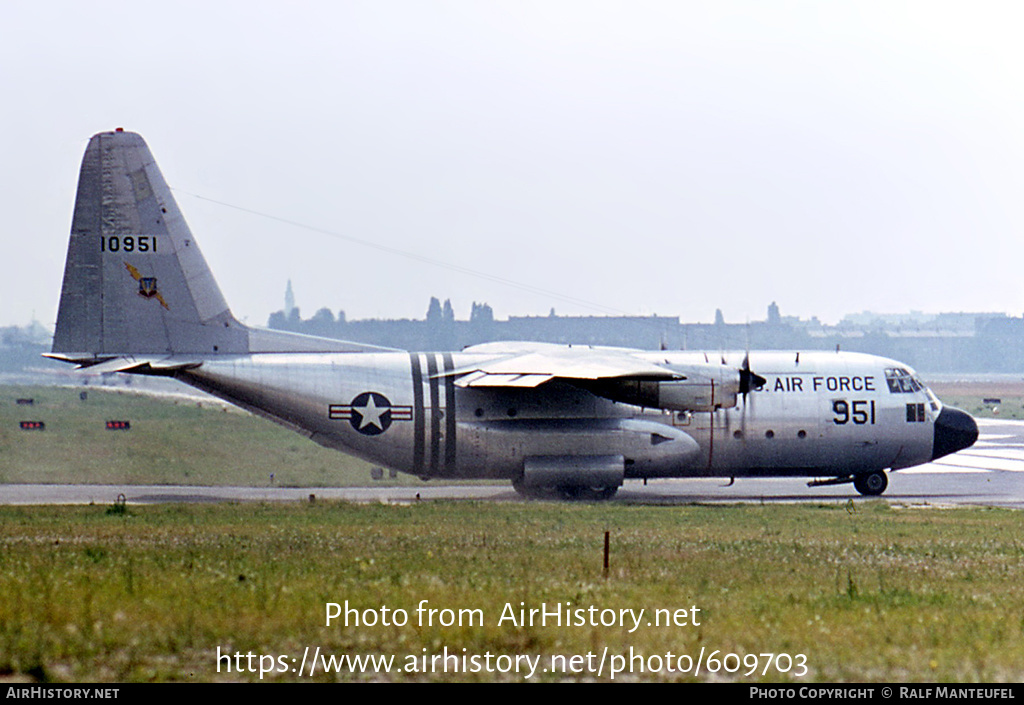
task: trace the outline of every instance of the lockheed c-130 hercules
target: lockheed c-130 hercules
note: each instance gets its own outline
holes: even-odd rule
[[[555,491],[569,497],[608,498],[628,479],[683,477],[809,477],[812,485],[851,482],[862,495],[881,495],[888,483],[886,471],[919,465],[973,445],[979,432],[970,415],[942,404],[909,367],[887,358],[844,352],[678,352],[514,342],[478,344],[457,352],[412,352],[245,326],[232,314],[143,138],[120,129],[95,135],[86,149],[81,169],[52,352],[47,356],[99,371],[172,377],[294,430],[320,444],[426,479],[506,478],[524,495]]]

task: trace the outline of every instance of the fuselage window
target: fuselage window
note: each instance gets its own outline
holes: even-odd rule
[[[925,405],[922,403],[912,403],[906,405],[906,422],[926,422],[925,411]]]

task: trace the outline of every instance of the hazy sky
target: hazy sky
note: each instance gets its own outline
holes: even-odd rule
[[[850,311],[1024,311],[1024,5],[1018,2],[617,2],[373,1],[275,2],[7,2],[0,3],[0,214],[0,324],[54,323],[80,158],[91,134],[121,126],[145,136],[236,316],[260,326],[280,307],[290,278],[304,318],[325,305],[350,317],[423,317],[430,296],[451,299],[458,318],[467,318],[473,301],[490,303],[496,316],[545,313],[678,315],[686,322],[711,322],[718,307],[729,321],[761,320],[773,300],[784,313],[834,322]],[[273,216],[257,216],[215,201]]]

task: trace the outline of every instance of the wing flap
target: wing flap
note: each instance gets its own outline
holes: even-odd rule
[[[528,346],[518,352],[512,352],[512,348],[494,346],[490,350],[511,353],[483,359],[475,364],[436,374],[436,378],[457,377],[456,386],[463,387],[535,388],[553,379],[578,380],[627,379],[660,380],[678,380],[687,378],[684,374],[637,357],[630,350],[619,349],[561,346]]]
[[[454,385],[461,388],[499,387],[534,388],[554,378],[551,374],[493,374],[482,371],[475,371],[457,380]]]

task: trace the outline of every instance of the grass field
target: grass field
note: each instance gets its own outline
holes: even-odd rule
[[[398,662],[443,653],[539,656],[542,670],[554,655],[628,655],[633,648],[632,673],[620,672],[615,680],[964,681],[1018,681],[1024,678],[1024,513],[1002,510],[893,509],[883,502],[815,506],[645,507],[611,504],[424,502],[408,506],[317,504],[0,508],[0,671],[51,681],[259,680],[259,673],[217,666],[217,653],[264,656],[296,669],[307,646],[333,656],[392,655]],[[579,608],[646,610],[642,626],[552,625],[498,624],[506,605],[531,608],[568,602]],[[315,673],[313,680],[525,680],[524,673],[410,673]],[[410,620],[405,626],[325,625],[326,604],[347,602],[361,612],[404,609]],[[696,659],[701,650],[735,655],[715,673],[669,673],[663,663],[635,659],[671,653],[680,672],[682,654]],[[415,610],[422,600],[437,610],[479,610],[483,623],[419,626]],[[744,657],[763,653],[788,654],[785,673],[737,668]],[[687,621],[679,626],[647,626],[655,609],[686,610]],[[598,678],[595,668],[582,673],[535,672],[533,679]],[[610,533],[610,571],[603,576],[602,549],[604,531]],[[289,670],[264,674],[264,680],[310,680]],[[797,676],[798,654],[805,655],[806,675]]]
[[[55,681],[172,681],[261,680],[305,680],[513,680],[611,680],[610,667],[620,665],[614,680],[843,681],[1021,681],[1024,674],[1024,513],[1006,510],[898,508],[881,501],[812,505],[644,507],[615,502],[607,504],[424,502],[407,506],[319,503],[45,507],[0,507],[0,677]],[[4,388],[0,408],[0,482],[263,484],[319,485],[370,484],[368,467],[268,423],[216,405],[94,390],[82,401],[78,389]],[[500,623],[507,604],[512,610],[548,608],[645,611],[638,625]],[[322,656],[394,657],[390,671],[376,669],[296,671],[318,646]],[[375,625],[324,624],[327,604],[347,602]],[[423,602],[467,622],[420,624],[416,608]],[[447,649],[454,657],[479,658],[475,672],[433,660]],[[406,611],[407,624],[382,626],[384,608]],[[649,627],[659,608],[686,623]],[[131,419],[130,432],[104,430],[105,419]],[[515,672],[514,657],[538,659],[536,670]],[[606,578],[601,557],[605,530],[610,536],[610,568]],[[45,420],[46,431],[19,431],[17,421]],[[34,397],[33,406],[17,406],[15,398]]]
[[[1004,381],[1002,382],[956,382],[938,383],[930,385],[932,389],[944,403],[957,407],[979,418],[997,418],[1024,419],[1024,381]],[[999,399],[998,403],[986,403],[986,399],[990,400]]]
[[[325,449],[286,429],[222,403],[183,396],[169,397],[96,387],[0,387],[0,483],[186,484],[191,485],[292,486],[346,486],[371,484],[371,465],[336,451]],[[129,431],[108,431],[104,423],[108,420],[130,420]],[[18,422],[26,420],[45,421],[44,431],[22,431]],[[419,484],[420,480],[404,475],[392,480],[386,472],[384,482],[395,484]],[[18,405],[17,399],[34,399],[32,406]]]

